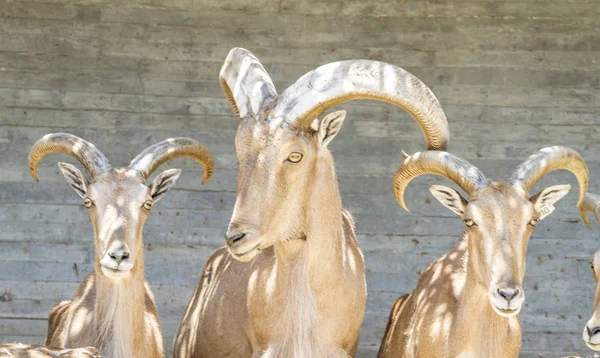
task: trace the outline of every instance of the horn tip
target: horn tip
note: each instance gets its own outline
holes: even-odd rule
[[[591,223],[590,225],[589,218],[589,214],[587,210],[581,206],[578,205],[580,213],[580,215],[583,221],[587,227],[588,229],[592,230]]]
[[[410,156],[403,150],[401,150],[401,156],[405,159],[406,159]]]
[[[212,176],[212,171],[205,171],[204,174],[203,178],[202,185],[206,184],[208,182]]]

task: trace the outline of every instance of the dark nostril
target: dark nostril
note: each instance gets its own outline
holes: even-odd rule
[[[591,337],[600,333],[600,326],[596,326],[592,328],[588,327],[586,327],[587,331],[589,335],[589,337]]]
[[[519,294],[519,290],[517,289],[498,289],[497,291],[499,295],[509,301]]]
[[[118,262],[122,262],[121,261],[129,258],[130,254],[127,252],[112,252],[108,254],[109,256],[109,257]]]
[[[228,245],[230,246],[236,242],[241,240],[245,237],[246,233],[238,233],[230,236],[225,235],[225,238]]]

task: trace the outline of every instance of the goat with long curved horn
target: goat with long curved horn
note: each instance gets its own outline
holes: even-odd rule
[[[400,68],[383,62],[360,60],[333,62],[309,72],[278,96],[272,81],[256,57],[246,49],[234,48],[229,53],[220,73],[220,83],[240,122],[235,142],[239,163],[237,197],[231,220],[225,236],[227,247],[217,250],[209,259],[177,332],[173,349],[174,357],[223,357],[227,356],[300,357],[346,357],[355,355],[366,304],[366,288],[363,257],[358,246],[351,215],[343,209],[329,144],[341,129],[346,113],[338,111],[316,118],[332,106],[356,99],[374,99],[394,104],[409,112],[422,129],[429,149],[443,149],[447,147],[449,135],[447,121],[441,106],[430,90],[415,76]]]
[[[220,74],[220,83],[236,114],[243,120],[249,115],[255,118],[262,117],[278,124],[283,121],[294,128],[303,129],[310,128],[314,120],[326,110],[336,105],[355,99],[373,99],[387,102],[403,108],[415,119],[421,128],[425,137],[427,150],[446,150],[449,138],[449,131],[446,116],[436,97],[424,83],[411,73],[401,68],[384,62],[365,60],[352,60],[329,63],[305,74],[279,96],[269,76],[256,57],[250,52],[242,48],[234,48],[229,53]]]
[[[34,144],[29,161],[32,176],[37,179],[36,170],[40,160],[49,153],[66,153],[78,159],[93,176],[90,182],[76,166],[59,162],[59,168],[71,186],[82,198],[92,223],[96,250],[94,270],[80,285],[74,298],[57,304],[52,309],[49,316],[46,345],[59,348],[96,347],[104,357],[117,358],[143,357],[164,358],[163,342],[158,314],[152,293],[144,277],[144,247],[142,235],[144,225],[154,204],[168,192],[181,174],[180,169],[168,169],[157,175],[148,186],[148,178],[153,171],[170,159],[182,157],[194,159],[204,166],[204,183],[211,177],[214,167],[213,158],[205,147],[196,141],[188,138],[171,138],[146,148],[131,162],[129,167],[111,169],[106,158],[93,144],[70,134],[59,133],[47,135]]]
[[[545,175],[555,170],[562,169],[571,171],[576,177],[579,182],[579,196],[577,204],[578,206],[583,202],[588,184],[589,176],[587,165],[581,156],[574,150],[568,147],[556,146],[545,148],[532,155],[517,168],[510,179],[510,182],[523,188],[527,192]]]
[[[404,193],[405,189],[410,182],[419,175],[428,174],[437,174],[453,181],[463,189],[468,195],[472,195],[476,190],[488,184],[487,180],[481,171],[470,163],[463,159],[455,156],[447,152],[437,151],[428,151],[415,154],[406,158],[402,166],[398,169],[394,179],[394,190],[396,198],[401,207],[407,211],[410,211],[406,205],[404,199]]]
[[[52,134],[47,134],[35,143],[30,152],[29,159],[29,166],[30,172],[35,181],[39,181],[37,173],[37,168],[41,160],[46,156],[50,154],[59,153],[70,155],[79,161],[88,171],[94,177],[100,173],[106,172],[110,170],[110,165],[107,158],[95,145],[76,136],[65,133],[54,133]]]
[[[234,48],[229,53],[220,72],[219,80],[222,88],[235,113],[240,119],[244,119],[249,115],[255,118],[259,118],[259,113],[263,113],[277,97],[277,93],[273,83],[270,77],[258,59],[250,52],[244,49],[238,48]]]
[[[143,177],[147,178],[159,167],[168,161],[177,158],[187,158],[195,160],[203,166],[204,171],[203,184],[209,180],[214,170],[214,160],[208,149],[197,141],[187,138],[171,138],[155,144],[145,149],[130,162],[129,168],[140,172]]]
[[[542,149],[521,164],[508,182],[488,182],[477,168],[464,160],[446,152],[430,151],[410,155],[398,170],[394,182],[396,196],[400,205],[407,210],[403,196],[407,186],[412,179],[424,174],[438,174],[453,181],[465,191],[468,198],[463,198],[455,189],[435,184],[429,190],[446,207],[461,217],[465,225],[465,232],[456,247],[432,263],[421,275],[414,291],[399,298],[393,308],[378,357],[463,356],[486,357],[517,357],[521,343],[521,330],[518,315],[525,298],[522,282],[524,277],[527,243],[537,223],[554,210],[553,204],[562,198],[570,189],[570,185],[556,185],[545,188],[529,198],[528,192],[540,178],[556,169],[570,170],[576,177],[580,190],[578,203],[582,203],[588,185],[589,173],[583,158],[575,151],[566,147],[556,146]]]
[[[372,99],[388,102],[404,109],[415,119],[421,128],[425,137],[427,150],[446,150],[449,137],[448,125],[445,114],[440,104],[435,96],[427,86],[415,76],[406,70],[384,62],[364,60],[349,60],[329,63],[307,73],[282,93],[270,115],[274,119],[280,118],[295,128],[305,128],[311,125],[314,119],[331,107],[349,101],[359,99]]]

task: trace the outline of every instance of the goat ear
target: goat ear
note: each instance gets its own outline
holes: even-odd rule
[[[543,189],[538,193],[530,198],[530,201],[534,204],[534,208],[540,220],[542,219],[555,210],[553,204],[563,198],[569,191],[571,187],[570,185],[555,185]]]
[[[154,202],[158,201],[161,198],[166,194],[175,183],[179,177],[181,173],[181,169],[170,169],[164,171],[153,179],[151,186],[151,192],[150,194]]]
[[[78,194],[83,198],[87,197],[86,196],[88,182],[87,179],[80,170],[73,165],[59,161],[58,165],[63,175],[67,181],[77,194]]]
[[[439,185],[433,185],[430,187],[430,191],[436,198],[443,205],[458,215],[462,217],[464,215],[465,211],[468,201],[463,198],[457,191],[451,188],[445,186]]]
[[[345,109],[340,111],[332,112],[321,119],[318,125],[318,142],[321,147],[326,147],[329,143],[339,132],[341,128],[346,115]],[[316,119],[313,123],[313,130],[316,123]]]

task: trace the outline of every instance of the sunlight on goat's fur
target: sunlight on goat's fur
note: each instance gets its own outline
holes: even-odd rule
[[[567,147],[554,147],[537,152],[521,164],[508,182],[488,182],[478,169],[466,161],[447,152],[431,151],[416,153],[406,159],[396,174],[394,187],[397,200],[404,207],[404,189],[413,179],[424,174],[438,174],[452,180],[468,194],[466,200],[454,189],[439,185],[433,185],[430,189],[435,198],[465,221],[465,231],[458,244],[423,271],[413,292],[398,299],[393,308],[379,354],[380,358],[390,357],[449,356],[474,357],[517,357],[521,342],[521,330],[518,316],[525,297],[522,284],[525,272],[525,259],[527,244],[537,221],[543,218],[539,209],[542,203],[551,205],[561,199],[570,189],[570,185],[557,185],[546,188],[530,198],[528,192],[542,176],[556,169],[567,169],[576,176],[580,187],[580,201],[588,186],[589,174],[586,164],[578,153]]]
[[[105,358],[164,358],[161,329],[153,296],[145,281],[142,231],[152,205],[166,193],[179,176],[180,170],[167,170],[157,176],[149,187],[146,182],[148,178],[157,167],[171,159],[179,157],[190,157],[203,165],[205,172],[204,181],[209,179],[215,166],[209,151],[199,143],[188,138],[172,138],[147,148],[131,162],[128,168],[112,169],[104,155],[92,144],[72,135],[64,133],[57,133],[44,136],[34,144],[29,157],[29,166],[32,176],[37,179],[37,165],[47,154],[64,153],[74,156],[93,176],[89,183],[82,172],[71,164],[59,163],[59,168],[73,189],[82,197],[95,233],[95,269],[81,283],[72,300],[63,301],[53,307],[49,316],[46,345],[56,347],[72,347],[95,346]]]

